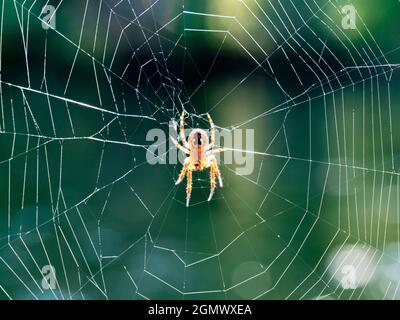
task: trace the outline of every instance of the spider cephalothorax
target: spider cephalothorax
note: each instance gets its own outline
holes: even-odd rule
[[[180,118],[180,140],[182,141],[182,145],[177,142],[172,136],[171,139],[178,149],[182,151],[187,157],[184,162],[182,169],[176,184],[179,184],[187,174],[187,186],[186,190],[187,194],[186,206],[189,206],[190,197],[192,188],[192,171],[200,171],[206,168],[210,168],[210,194],[208,200],[209,202],[211,200],[216,186],[215,177],[217,177],[221,188],[223,185],[222,180],[215,155],[213,154],[224,151],[222,148],[213,149],[215,142],[215,128],[212,120],[208,112],[207,115],[210,125],[210,142],[207,133],[201,129],[193,129],[190,133],[187,142],[184,131],[184,111],[183,111]]]

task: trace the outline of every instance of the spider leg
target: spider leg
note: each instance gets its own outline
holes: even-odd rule
[[[186,191],[187,193],[186,206],[189,207],[189,203],[192,189],[192,171],[190,167],[187,171],[187,186]]]
[[[180,173],[178,179],[175,184],[176,185],[178,185],[184,178],[188,167],[189,161],[190,158],[186,158],[184,162],[184,164]]]
[[[215,174],[218,178],[219,183],[220,187],[223,187],[222,177],[221,176],[218,166],[215,156],[213,156],[213,165],[215,173]]]
[[[215,181],[215,176],[214,165],[211,165],[210,168],[210,193],[208,199],[209,202],[211,200],[214,193],[216,184]]]
[[[190,154],[190,151],[185,147],[181,145],[180,145],[171,135],[170,138],[176,147],[185,154],[188,154],[186,155]]]
[[[210,126],[210,143],[208,147],[210,149],[214,146],[215,142],[215,127],[211,117],[208,112],[207,115],[206,113]]]
[[[223,148],[218,148],[216,149],[209,150],[205,153],[208,155],[212,155],[218,153],[223,152],[226,150]]]
[[[185,148],[189,149],[189,146],[187,141],[185,137],[184,128],[184,116],[185,112],[184,110],[181,114],[180,119],[180,138]]]

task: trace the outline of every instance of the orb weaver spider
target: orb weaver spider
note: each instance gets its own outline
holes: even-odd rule
[[[183,181],[185,175],[187,175],[186,200],[186,205],[188,208],[192,189],[192,171],[201,171],[206,168],[210,168],[210,193],[207,201],[211,200],[215,190],[216,184],[215,178],[217,177],[221,188],[223,184],[220,172],[218,167],[216,158],[214,154],[225,151],[223,148],[212,149],[215,144],[215,127],[210,115],[206,113],[210,126],[210,142],[206,132],[201,129],[193,129],[190,133],[187,141],[184,132],[184,119],[185,111],[182,111],[180,118],[180,140],[182,141],[182,145],[177,142],[172,136],[170,138],[177,148],[187,156],[184,162],[183,167],[175,184],[176,186]]]

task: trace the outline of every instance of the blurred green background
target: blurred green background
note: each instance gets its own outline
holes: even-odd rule
[[[374,1],[268,1],[260,0],[182,1],[151,0],[97,1],[1,1],[0,43],[0,129],[0,299],[398,299],[400,295],[400,208],[399,161],[400,134],[398,125],[400,42],[398,35],[399,2],[394,0]],[[254,150],[254,169],[250,175],[236,175],[237,164],[219,163],[225,187],[217,189],[212,202],[206,202],[209,191],[208,172],[195,173],[190,208],[185,207],[185,182],[175,187],[181,164],[149,164],[145,156],[152,142],[145,139],[149,130],[158,128],[168,134],[170,121],[177,120],[183,109],[187,110],[186,128],[209,128],[204,114],[209,111],[219,131],[254,129],[254,147],[244,145],[238,149]],[[54,290],[42,289],[42,267],[48,265],[55,266],[57,285]],[[343,29],[341,7],[352,4],[356,11],[356,29]],[[55,28],[43,29],[44,5],[55,8]]]

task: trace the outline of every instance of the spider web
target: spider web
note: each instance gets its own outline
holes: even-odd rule
[[[380,18],[388,11],[400,12],[400,3],[394,0],[383,9],[372,3],[353,1],[357,10],[357,29],[347,30],[341,27],[341,7],[350,1],[264,1],[258,0],[226,1],[79,1],[6,1],[1,2],[0,49],[0,146],[0,297],[4,299],[230,299],[322,299],[399,298],[400,216],[398,150],[400,133],[395,123],[397,117],[399,44],[395,36],[396,21],[385,21],[385,28],[378,29],[368,14],[368,7]],[[151,144],[145,134],[156,127],[168,133],[172,121],[177,121],[182,110],[186,111],[186,128],[207,128],[206,112],[210,113],[219,131],[254,129],[254,149],[234,146],[235,154],[254,155],[254,171],[249,175],[237,174],[235,163],[224,165],[224,154],[219,162],[225,188],[217,188],[212,201],[207,203],[209,184],[207,173],[194,174],[191,207],[185,208],[185,186],[174,186],[181,164],[151,165],[146,159]],[[42,267],[52,265],[56,272],[57,288],[48,290],[42,287]],[[42,8],[48,4],[55,8],[56,28],[43,29]],[[353,282],[346,288],[346,270],[349,266],[354,269]],[[157,158],[165,159],[170,151],[168,146]]]

